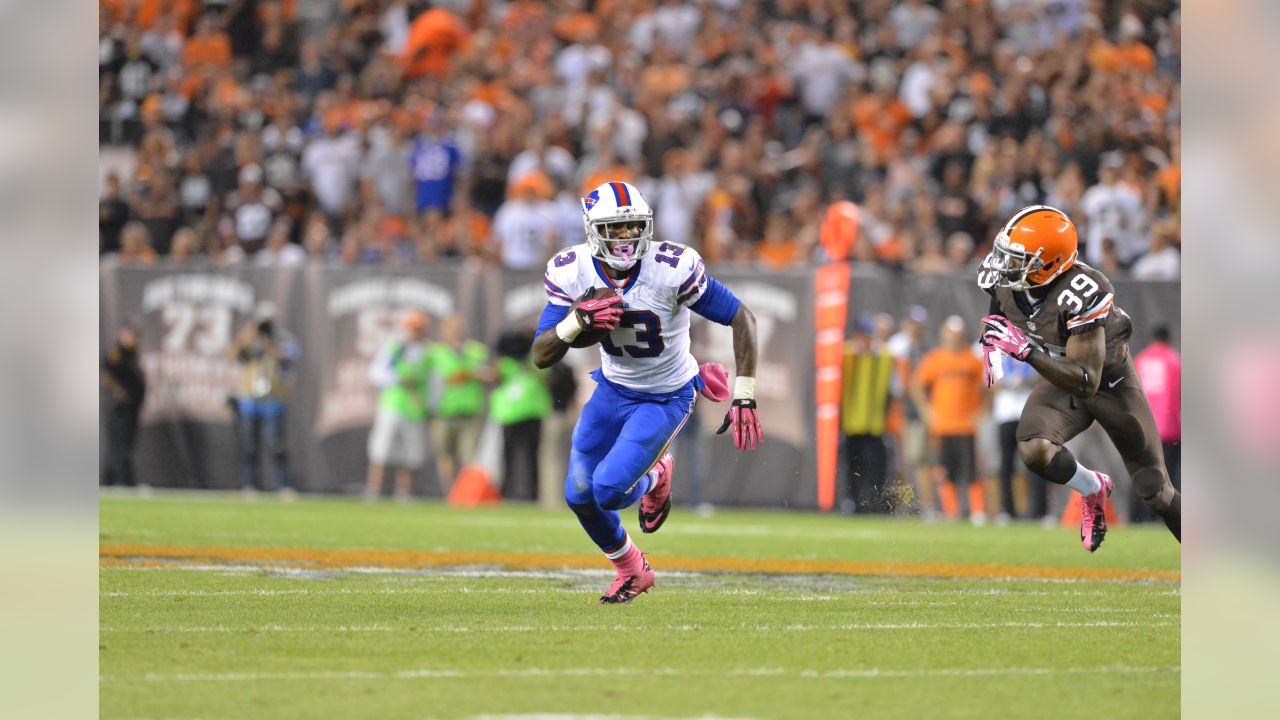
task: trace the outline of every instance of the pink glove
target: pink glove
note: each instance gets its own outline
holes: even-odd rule
[[[1021,361],[1025,361],[1032,351],[1033,346],[1030,340],[1024,332],[1003,316],[995,315],[988,315],[981,320],[987,328],[982,337],[983,345],[1003,352]]]
[[[756,401],[752,399],[735,399],[722,424],[715,434],[722,434],[732,425],[735,447],[742,451],[753,451],[762,443],[763,435],[756,408]]]
[[[704,386],[701,391],[702,395],[713,402],[722,402],[730,398],[727,372],[720,363],[709,362],[699,366],[699,375],[704,382]]]
[[[584,329],[603,330],[614,331],[620,321],[623,313],[621,305],[622,297],[615,295],[606,298],[581,300],[577,305],[575,309],[580,323]]]

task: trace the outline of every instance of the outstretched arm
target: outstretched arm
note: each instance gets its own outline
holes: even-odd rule
[[[755,317],[744,304],[740,304],[729,326],[732,328],[737,376],[734,383],[732,404],[716,434],[722,434],[732,426],[735,446],[742,451],[754,450],[762,443],[763,435],[754,395],[756,382],[755,374],[758,350]]]
[[[758,347],[755,316],[745,304],[741,304],[731,323],[737,378],[747,377],[754,379],[756,374]]]

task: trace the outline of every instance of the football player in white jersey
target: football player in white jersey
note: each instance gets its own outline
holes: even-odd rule
[[[667,448],[689,418],[698,391],[717,402],[729,398],[727,374],[718,364],[699,365],[689,351],[689,311],[732,328],[737,376],[733,390],[733,403],[719,432],[732,428],[735,444],[741,450],[755,450],[762,438],[754,396],[757,344],[754,315],[724,286],[707,273],[698,252],[684,245],[653,241],[653,212],[639,191],[629,183],[609,182],[599,186],[582,199],[586,242],[565,249],[548,261],[545,279],[548,302],[542,314],[532,352],[533,362],[544,369],[560,361],[583,332],[608,331],[599,344],[603,367],[592,374],[598,385],[574,428],[565,499],[588,534],[617,569],[616,579],[599,600],[600,604],[627,603],[654,585],[654,571],[622,526],[618,511],[639,502],[640,527],[645,533],[657,531],[669,514],[673,459]],[[597,298],[599,289],[612,290],[614,294]]]

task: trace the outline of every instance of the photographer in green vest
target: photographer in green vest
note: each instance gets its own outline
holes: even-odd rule
[[[434,411],[431,426],[439,478],[443,493],[447,496],[458,471],[472,461],[483,424],[486,399],[486,384],[495,378],[489,363],[488,347],[477,341],[463,339],[462,316],[455,315],[441,322],[440,341],[428,349],[427,358],[431,371],[431,395]]]
[[[396,467],[395,498],[401,502],[411,497],[413,474],[424,466],[427,449],[427,395],[430,365],[426,342],[430,324],[430,316],[419,310],[411,310],[402,318],[402,335],[391,340],[380,350],[370,367],[369,376],[371,383],[380,390],[378,408],[368,441],[369,465],[365,493],[366,501],[380,497],[386,465]]]

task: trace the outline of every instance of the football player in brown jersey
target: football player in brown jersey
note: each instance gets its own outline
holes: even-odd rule
[[[983,318],[982,344],[988,360],[988,385],[998,365],[992,353],[1005,353],[1030,364],[1042,378],[1029,397],[1017,428],[1018,451],[1029,469],[1050,481],[1076,489],[1082,495],[1081,541],[1091,553],[1102,543],[1107,529],[1103,506],[1113,487],[1110,477],[1080,465],[1064,444],[1097,421],[1116,445],[1138,494],[1180,541],[1181,497],[1168,478],[1153,416],[1138,379],[1128,347],[1132,327],[1129,317],[1114,301],[1113,286],[1101,272],[1077,261],[1078,231],[1064,212],[1048,206],[1029,206],[1015,213],[995,239],[993,251],[984,260],[978,274],[978,285],[991,296],[990,314]]]

